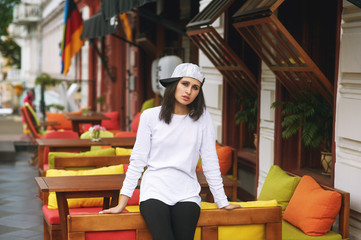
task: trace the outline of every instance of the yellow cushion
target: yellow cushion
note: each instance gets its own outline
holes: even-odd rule
[[[49,152],[48,157],[49,169],[54,169],[55,165],[54,166],[54,161],[55,157],[61,157],[80,156],[114,156],[115,154],[115,149],[113,148],[107,148],[109,149],[104,149],[89,151],[79,153],[61,152]]]
[[[244,225],[226,226],[222,226],[218,227],[218,236],[219,240],[227,240],[231,239],[244,240],[265,240],[265,231],[264,224],[253,224],[251,225]],[[238,202],[230,202],[233,204],[238,204],[244,207],[262,207],[277,206],[277,200],[270,200],[268,201],[260,201]],[[218,209],[216,203],[201,202],[201,209]],[[198,226],[195,233],[194,240],[201,240],[201,230]],[[127,206],[126,209],[130,212],[139,212],[139,206]]]
[[[224,226],[218,226],[218,239],[223,240],[235,239],[240,240],[261,240],[265,239],[265,231],[264,224],[254,224],[250,225],[246,225]],[[262,207],[277,206],[277,200],[269,200],[267,201],[259,201],[237,202],[229,202],[233,204],[238,204],[245,208],[250,207]],[[214,203],[205,202],[201,202],[201,209],[218,209],[217,205]],[[201,240],[201,232],[199,227],[197,227],[195,234],[194,240]]]
[[[140,212],[139,207],[139,205],[127,205],[125,209],[129,211],[130,212]]]
[[[118,147],[116,148],[115,149],[115,155],[118,156],[122,156],[127,155],[125,156],[129,155],[130,156],[133,149],[131,149]]]
[[[107,175],[120,174],[124,174],[123,164],[119,164],[121,165],[117,165],[88,170],[67,170],[49,169],[46,173],[46,177],[69,176],[75,176],[98,175]],[[68,199],[68,204],[69,208],[90,207],[95,207],[103,205],[103,198],[77,198],[73,199]],[[57,203],[56,196],[54,192],[50,192],[48,199],[48,209],[58,209]]]
[[[241,205],[242,208],[261,207],[268,207],[277,206],[277,201],[275,200],[269,200],[265,201],[256,201],[238,202],[229,202],[232,204]],[[218,207],[216,203],[202,202],[201,203],[201,209],[218,209]]]

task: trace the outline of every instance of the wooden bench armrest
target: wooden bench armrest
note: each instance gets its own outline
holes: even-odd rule
[[[218,239],[218,226],[240,225],[265,224],[266,238],[268,240],[281,240],[282,236],[282,215],[280,207],[264,207],[260,208],[246,208],[230,210],[217,209],[209,210],[201,210],[201,214],[197,226],[202,228],[202,239],[207,240],[213,240]],[[136,239],[148,240],[152,238],[143,219],[140,212],[134,213],[108,214],[86,215],[68,215],[68,240],[85,240],[85,233],[88,232],[111,231],[124,230],[136,230]]]
[[[55,157],[54,160],[54,165],[55,169],[63,169],[69,167],[97,167],[95,168],[114,165],[125,164],[129,164],[129,160],[130,156],[128,155],[124,155],[126,156],[75,156],[59,157]]]

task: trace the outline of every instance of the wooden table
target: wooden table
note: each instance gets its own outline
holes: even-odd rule
[[[237,188],[239,184],[237,180],[233,180],[229,178],[226,176],[222,175],[222,177],[225,193],[229,198],[230,196],[232,201],[237,201]],[[197,177],[201,187],[201,196],[202,194],[206,195],[206,201],[209,202],[213,202],[213,196],[208,186],[205,175],[204,175],[203,171],[197,171]]]
[[[91,139],[37,139],[35,140],[38,147],[38,157],[40,176],[43,176],[43,162],[44,148],[49,147],[49,152],[75,152],[86,151],[90,150],[90,146],[100,146],[123,147],[133,147],[135,143],[135,137],[124,137],[120,138],[103,138],[98,142],[91,141]]]
[[[80,136],[81,132],[80,134],[79,124],[83,124],[88,123],[94,125],[100,125],[102,120],[109,120],[110,118],[100,113],[91,113],[87,115],[71,113],[64,113],[64,116],[73,123],[72,124],[73,131],[77,132],[79,135]]]
[[[99,175],[95,176],[77,176],[55,177],[35,177],[35,180],[41,192],[55,192],[57,197],[58,209],[63,239],[67,240],[67,216],[69,215],[69,211],[67,199],[70,198],[81,198],[100,197],[104,197],[103,205],[103,209],[116,206],[118,204],[120,191],[125,175]],[[109,206],[109,202],[110,196],[112,199]]]

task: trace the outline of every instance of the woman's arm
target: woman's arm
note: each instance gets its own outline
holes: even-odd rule
[[[102,213],[106,214],[111,213],[111,214],[120,213],[124,210],[128,202],[129,198],[129,197],[125,195],[121,195],[120,198],[118,205],[115,207],[101,211],[101,212],[98,213],[102,214]]]

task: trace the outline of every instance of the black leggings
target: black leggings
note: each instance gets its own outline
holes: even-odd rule
[[[196,227],[199,217],[200,213],[200,209],[199,205],[193,202],[180,202],[172,206],[167,205],[161,201],[154,199],[150,199],[140,203],[140,212],[144,219],[151,233],[154,240],[193,240]]]

